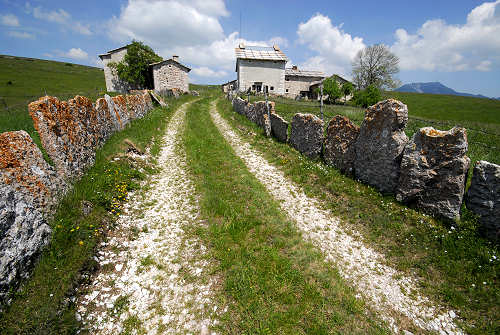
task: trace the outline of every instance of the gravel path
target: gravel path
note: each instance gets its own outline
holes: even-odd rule
[[[324,253],[326,259],[336,264],[339,271],[345,279],[353,285],[371,304],[373,308],[379,312],[379,316],[388,322],[392,330],[397,333],[408,326],[404,323],[411,322],[416,326],[424,330],[437,332],[441,334],[462,334],[461,330],[456,326],[453,320],[456,316],[453,311],[446,311],[431,304],[428,299],[418,294],[416,279],[407,276],[384,264],[383,256],[365,245],[341,229],[338,218],[332,217],[328,211],[322,209],[318,201],[305,195],[301,188],[296,186],[277,168],[273,166],[247,143],[242,140],[232,129],[230,125],[223,119],[212,104],[211,116],[218,129],[250,170],[281,205],[281,207],[296,224],[303,234],[307,238]]]
[[[149,189],[144,192],[137,192],[127,203],[115,229],[106,243],[101,243],[101,250],[97,259],[101,270],[92,277],[91,284],[82,289],[87,293],[78,298],[78,318],[82,318],[83,325],[92,334],[117,334],[121,333],[154,334],[215,334],[209,332],[210,327],[217,323],[211,300],[216,278],[211,277],[208,273],[212,263],[206,259],[206,248],[197,241],[189,231],[193,226],[202,225],[194,189],[186,172],[186,160],[179,147],[179,133],[183,128],[187,104],[183,104],[173,115],[163,139],[163,146],[157,162],[162,171],[148,182]]]

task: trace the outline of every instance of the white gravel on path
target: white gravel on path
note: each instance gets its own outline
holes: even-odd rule
[[[298,187],[291,182],[279,169],[268,163],[266,159],[238,136],[216,110],[215,105],[211,105],[211,117],[217,127],[236,153],[245,163],[247,167],[266,188],[271,195],[280,203],[282,208],[292,220],[296,222],[303,235],[322,251],[326,258],[336,264],[341,275],[350,283],[370,302],[381,318],[388,322],[394,332],[399,333],[401,326],[396,318],[399,313],[410,319],[416,326],[425,330],[442,334],[464,334],[453,321],[456,316],[454,311],[446,311],[442,308],[432,305],[426,297],[419,295],[415,278],[411,278],[384,264],[383,256],[352,237],[339,226],[339,219],[332,216],[328,211],[324,210],[317,200],[309,197]],[[404,292],[414,292],[410,296]]]
[[[183,127],[187,104],[183,104],[173,115],[163,139],[162,149],[157,162],[162,171],[149,181],[150,189],[141,195],[138,191],[127,203],[121,216],[107,243],[103,243],[97,259],[102,269],[92,277],[91,284],[83,288],[86,293],[77,300],[77,318],[82,318],[83,326],[92,334],[117,334],[128,329],[133,334],[215,334],[208,331],[216,322],[215,307],[211,304],[212,289],[217,280],[208,274],[211,263],[206,260],[206,248],[185,231],[189,226],[202,225],[195,191],[186,172],[186,161],[183,153],[178,153],[179,132]]]

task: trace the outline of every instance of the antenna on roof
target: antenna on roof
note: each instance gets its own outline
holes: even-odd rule
[[[240,25],[239,34],[239,38],[242,39],[242,28],[241,30],[242,24],[242,17],[241,8],[240,10]]]

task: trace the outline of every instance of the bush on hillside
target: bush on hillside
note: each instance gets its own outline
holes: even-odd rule
[[[357,105],[365,108],[369,106],[373,105],[379,101],[382,100],[381,92],[380,91],[376,86],[370,85],[364,90],[359,90],[354,93],[353,102]]]

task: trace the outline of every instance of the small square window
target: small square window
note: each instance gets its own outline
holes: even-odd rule
[[[289,89],[286,89],[286,93],[290,92],[289,91]]]
[[[272,87],[271,85],[270,90],[273,91],[274,89],[273,85]]]

